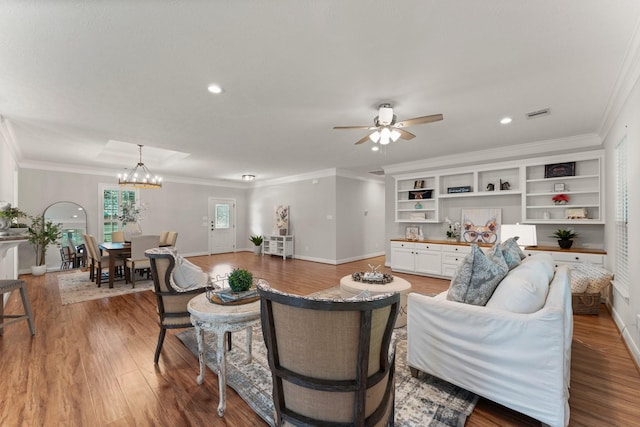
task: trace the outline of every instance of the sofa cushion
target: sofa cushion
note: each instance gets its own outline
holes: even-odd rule
[[[509,270],[499,245],[494,246],[489,254],[485,255],[477,245],[471,244],[471,251],[465,258],[457,270],[451,282],[447,295],[447,299],[454,301],[476,305],[485,305],[493,293],[496,287]]]
[[[529,258],[519,266],[510,271],[506,276],[498,285],[486,306],[495,309],[503,310],[516,313],[526,314],[535,312],[541,309],[545,304],[549,288],[549,284],[553,277],[553,263],[550,255],[546,254],[540,254]]]
[[[510,270],[520,265],[521,261],[527,257],[517,244],[518,237],[513,237],[506,240],[500,244],[500,246],[503,252],[505,260]]]

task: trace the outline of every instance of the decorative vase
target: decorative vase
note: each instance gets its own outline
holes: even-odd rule
[[[573,240],[558,240],[558,245],[559,243],[560,248],[565,249],[570,249],[573,243]]]
[[[137,222],[128,222],[124,227],[123,231],[124,237],[125,242],[130,242],[132,237],[137,236],[142,234],[142,230],[140,224]]]
[[[260,255],[261,253],[261,247],[262,249],[261,245],[256,245],[253,250],[255,255]]]
[[[33,276],[41,276],[45,274],[47,270],[47,268],[46,263],[45,265],[35,266],[31,266],[31,271]]]

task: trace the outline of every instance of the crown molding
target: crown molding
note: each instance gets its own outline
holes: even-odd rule
[[[22,158],[22,152],[16,142],[15,134],[10,120],[0,114],[0,134],[13,158],[15,163],[18,164],[20,159]]]
[[[602,139],[596,134],[586,134],[569,137],[508,146],[465,153],[465,158],[473,159],[472,162],[461,163],[461,158],[458,154],[383,166],[384,174],[395,174],[419,170],[426,170],[451,166],[461,166],[502,160],[523,158],[567,151],[581,151],[602,148]]]
[[[25,161],[19,163],[19,168],[24,169],[31,169],[47,171],[81,174],[99,176],[107,176],[113,178],[114,184],[118,184],[116,176],[112,170],[101,169],[97,168],[84,167],[73,164],[56,163],[33,161]],[[232,188],[243,189],[247,189],[247,186],[240,183],[220,180],[212,180],[184,177],[170,176],[168,177],[163,177],[163,183],[173,183],[210,186]]]
[[[638,20],[634,32],[630,41],[622,64],[601,121],[598,130],[598,134],[605,140],[634,87],[640,77],[640,20]]]

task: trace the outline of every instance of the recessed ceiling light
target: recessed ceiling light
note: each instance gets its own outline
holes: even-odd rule
[[[242,175],[242,180],[245,181],[253,181],[255,179],[255,175],[245,174],[246,175]]]
[[[215,84],[212,84],[208,86],[208,91],[215,94],[219,94],[222,93],[222,89],[219,85]]]
[[[505,117],[500,120],[500,123],[504,125],[508,124],[512,122],[512,118],[510,117]]]

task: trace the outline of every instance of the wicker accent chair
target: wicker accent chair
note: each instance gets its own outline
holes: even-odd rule
[[[393,327],[398,313],[400,298],[399,294],[384,294],[361,299],[317,299],[282,293],[269,287],[266,282],[260,281],[257,286],[261,299],[262,325],[273,382],[273,395],[276,425],[372,426],[393,426],[395,390],[395,344],[392,340]]]
[[[175,267],[175,261],[174,256],[168,253],[154,253],[146,252],[145,255],[149,259],[157,302],[157,309],[159,317],[160,332],[153,362],[157,365],[167,329],[177,329],[188,328],[193,326],[190,320],[190,314],[187,309],[187,304],[193,297],[206,291],[206,288],[200,288],[182,292],[176,291],[170,283],[172,273]]]

